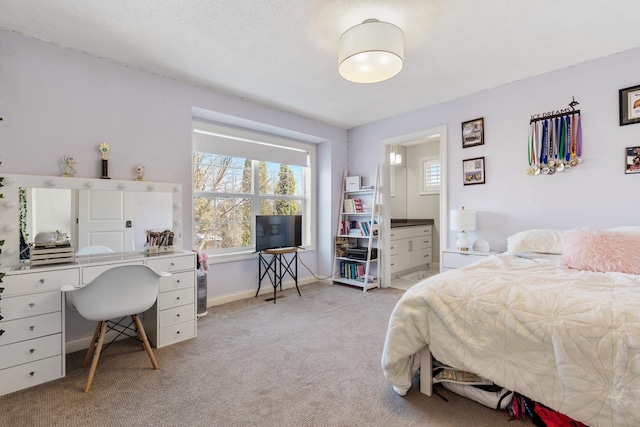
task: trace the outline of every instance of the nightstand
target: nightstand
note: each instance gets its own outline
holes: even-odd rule
[[[491,255],[499,253],[499,251],[480,252],[471,250],[467,251],[451,250],[444,250],[442,253],[442,272],[464,267],[481,260]]]

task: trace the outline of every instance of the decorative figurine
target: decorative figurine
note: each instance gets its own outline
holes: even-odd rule
[[[136,181],[143,181],[143,179],[145,171],[145,165],[137,164],[135,168],[136,177],[135,178]]]
[[[101,165],[102,165],[100,178],[103,179],[111,179],[108,175],[108,163],[107,154],[110,148],[108,144],[107,143],[103,143],[99,145],[99,151],[101,152],[102,156]]]
[[[62,171],[61,176],[64,177],[73,177],[76,173],[74,167],[76,164],[74,158],[68,155],[64,155],[59,161],[59,165]]]

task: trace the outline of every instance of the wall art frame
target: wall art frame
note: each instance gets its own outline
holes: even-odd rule
[[[463,182],[464,186],[469,185],[485,184],[485,157],[477,157],[463,160]]]
[[[635,147],[627,147],[625,155],[625,174],[636,174],[640,173],[640,145]]]
[[[466,148],[479,145],[484,145],[484,118],[478,118],[473,120],[467,121],[462,123],[461,127],[462,131],[462,147]]]
[[[630,87],[619,90],[619,104],[620,126],[632,124],[640,123],[640,85]]]

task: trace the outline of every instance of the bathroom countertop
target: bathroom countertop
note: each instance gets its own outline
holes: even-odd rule
[[[403,227],[420,226],[430,225],[434,225],[434,219],[391,219],[391,228]]]

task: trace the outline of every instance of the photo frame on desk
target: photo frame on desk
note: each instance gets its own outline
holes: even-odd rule
[[[465,186],[468,185],[485,184],[485,157],[479,157],[475,158],[463,160],[463,183]]]
[[[619,103],[620,125],[621,126],[632,124],[640,123],[640,85],[634,86],[619,90]]]

